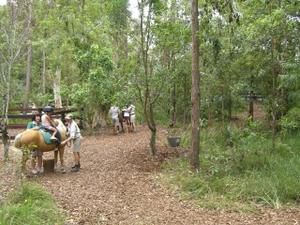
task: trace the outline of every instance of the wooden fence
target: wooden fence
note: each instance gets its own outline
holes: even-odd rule
[[[8,123],[5,128],[4,126],[0,124],[0,140],[2,140],[2,136],[7,134],[9,139],[14,139],[17,129],[26,129],[28,122],[30,122],[35,114],[39,113],[41,116],[43,108],[10,108],[7,116],[8,120]],[[59,118],[63,120],[64,122],[65,115],[72,112],[76,112],[78,110],[74,109],[58,108],[54,108],[53,117],[54,118]],[[80,119],[80,123],[82,123],[82,118],[78,118]],[[1,118],[5,117],[2,115],[0,115],[0,119]]]

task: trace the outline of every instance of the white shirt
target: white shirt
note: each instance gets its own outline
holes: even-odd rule
[[[128,108],[128,110],[130,113],[130,115],[134,115],[135,113],[135,107],[132,103]]]
[[[109,111],[109,112],[111,115],[112,119],[117,119],[120,111],[118,107],[116,106],[112,106]]]
[[[79,138],[81,137],[80,130],[78,126],[75,121],[72,120],[71,124],[68,125],[68,129],[70,137],[73,139]]]

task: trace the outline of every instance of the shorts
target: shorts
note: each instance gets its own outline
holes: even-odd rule
[[[132,114],[130,117],[130,121],[131,123],[135,123],[135,114]]]
[[[117,118],[112,118],[112,122],[114,126],[118,126],[119,124],[119,119]]]
[[[36,157],[44,155],[43,154],[43,152],[39,150],[33,150],[32,153],[32,157]]]
[[[80,152],[81,142],[81,138],[79,137],[74,139],[73,138],[72,145],[73,143],[72,147],[72,151],[75,152]]]

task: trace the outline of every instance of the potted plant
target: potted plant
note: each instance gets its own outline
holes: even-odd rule
[[[180,132],[181,131],[177,128],[169,128],[168,130],[168,134],[167,138],[169,146],[172,147],[178,147],[180,144],[181,137]]]

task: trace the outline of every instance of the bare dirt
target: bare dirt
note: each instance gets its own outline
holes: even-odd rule
[[[140,127],[136,133],[113,135],[109,132],[103,133],[96,136],[85,137],[82,141],[81,161],[82,169],[75,173],[70,171],[73,158],[69,148],[65,155],[67,170],[66,174],[56,173],[48,173],[36,178],[30,178],[42,184],[48,191],[52,193],[59,206],[67,216],[67,225],[87,224],[92,225],[103,224],[154,225],[166,224],[170,225],[177,224],[191,225],[214,224],[272,224],[293,225],[300,224],[300,210],[295,208],[283,209],[262,209],[254,213],[241,213],[203,209],[190,202],[180,198],[180,194],[170,189],[160,182],[160,166],[167,156],[176,156],[170,153],[175,150],[165,148],[165,134],[162,130],[158,135],[159,156],[154,158],[149,156],[148,151],[149,133],[146,128]],[[3,191],[0,185],[0,193]],[[0,172],[1,181],[3,176]]]

